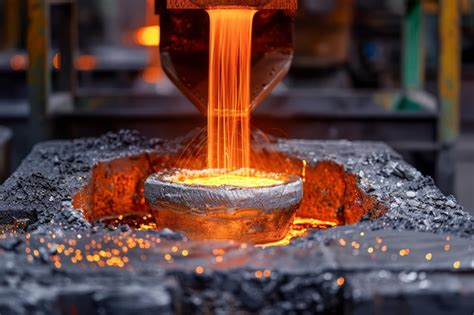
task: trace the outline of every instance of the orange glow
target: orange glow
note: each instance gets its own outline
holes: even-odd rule
[[[337,224],[333,222],[317,220],[318,219],[296,217],[295,218],[291,227],[285,238],[279,241],[260,245],[261,247],[280,246],[285,246],[289,244],[293,239],[305,236],[307,232],[311,229],[326,229],[332,227],[337,226]]]
[[[24,70],[27,68],[28,64],[28,58],[26,55],[16,54],[12,56],[10,60],[10,65],[11,69],[17,71]]]
[[[153,26],[148,26],[142,27],[138,29],[135,35],[135,42],[143,46],[152,47],[159,46],[160,42],[160,28],[157,24]]]
[[[188,185],[199,185],[213,187],[224,186],[222,185],[248,188],[257,187],[267,187],[282,184],[285,182],[280,179],[269,178],[259,177],[249,177],[241,175],[229,174],[218,174],[218,175],[206,177],[192,177],[184,179],[181,183]]]
[[[250,168],[250,91],[251,69],[251,47],[253,18],[256,11],[248,9],[216,9],[208,11],[210,19],[209,76],[208,132],[208,168],[230,170]]]
[[[197,266],[195,270],[197,274],[201,274],[204,273],[204,268],[200,266]]]
[[[91,55],[82,55],[78,57],[75,62],[76,69],[80,70],[81,71],[90,71],[96,68],[97,61],[95,57]]]
[[[146,68],[143,73],[142,76],[143,81],[147,83],[152,84],[159,82],[163,77],[163,72],[161,68],[161,67],[156,66],[152,66]]]
[[[114,225],[125,223],[134,229],[157,229],[166,227],[163,222],[159,220],[154,216],[143,219],[143,215],[149,215],[152,211],[145,201],[143,184],[150,173],[181,166],[182,155],[153,155],[151,161],[148,153],[132,157],[121,157],[113,160],[100,162],[92,169],[92,175],[84,185],[83,189],[74,196],[73,201],[74,208],[81,209],[89,221],[103,220],[104,223]],[[274,245],[286,245],[295,237],[304,236],[309,229],[323,229],[338,225],[351,224],[357,222],[365,215],[372,219],[377,218],[384,214],[387,209],[379,205],[377,200],[368,196],[358,187],[355,176],[344,171],[342,167],[332,162],[323,161],[315,165],[308,163],[305,171],[306,179],[304,186],[305,193],[302,204],[296,215],[296,219],[286,237]],[[276,153],[265,155],[255,151],[251,161],[259,160],[267,163],[257,163],[265,174],[274,174],[271,172],[302,175],[301,160],[285,159]],[[206,219],[201,216],[187,216],[179,219],[177,224],[194,224],[203,227],[206,223]],[[206,158],[200,159],[195,155],[184,155],[185,158],[196,163],[189,167],[201,169],[206,166]],[[338,240],[340,246],[349,246],[355,250],[363,248],[360,244],[350,239]],[[380,252],[388,252],[389,248],[384,244],[382,239],[378,238],[376,243],[380,243]],[[345,208],[344,216],[338,215],[336,209]],[[209,235],[215,235],[215,230],[210,230]],[[58,254],[64,249],[58,247]],[[208,170],[199,170],[195,172],[205,172]],[[252,175],[259,171],[252,170]],[[266,246],[272,245],[261,241]],[[379,249],[375,246],[374,253]],[[399,250],[392,249],[398,254]],[[26,234],[27,239],[31,236]]]
[[[408,249],[402,249],[399,251],[399,255],[403,257],[408,256],[410,252],[410,250]]]
[[[60,69],[61,67],[60,53],[56,53],[53,58],[53,67],[56,69]]]
[[[337,285],[341,286],[344,285],[345,281],[344,277],[339,277],[336,281]]]

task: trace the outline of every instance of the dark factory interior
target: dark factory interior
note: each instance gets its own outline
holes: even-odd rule
[[[474,103],[474,0],[0,0],[0,265],[0,314],[474,314]]]

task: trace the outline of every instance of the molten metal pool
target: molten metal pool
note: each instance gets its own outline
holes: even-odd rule
[[[247,169],[228,173],[223,170],[179,170],[175,169],[154,174],[148,178],[145,184],[145,196],[152,208],[155,216],[161,225],[182,232],[192,239],[210,239],[233,240],[257,243],[266,243],[279,241],[287,235],[296,212],[303,198],[303,183],[299,176],[264,172]]]
[[[178,172],[174,178],[171,178],[171,181],[187,185],[196,186],[218,187],[222,186],[246,188],[251,188],[266,187],[284,184],[289,176],[275,173],[267,173],[249,169],[242,169],[237,171],[229,172],[222,170],[215,170],[193,171]]]

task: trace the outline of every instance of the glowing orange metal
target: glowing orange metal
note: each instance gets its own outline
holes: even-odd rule
[[[210,19],[209,88],[208,123],[208,169],[224,169],[228,171],[243,168],[250,169],[250,82],[252,27],[253,17],[256,11],[245,9],[221,9],[208,11]]]
[[[177,179],[177,182],[188,185],[194,185],[214,187],[224,186],[222,185],[247,188],[260,187],[265,187],[282,184],[286,181],[285,180],[268,177],[263,177],[247,176],[235,174],[219,174],[202,177],[186,177],[181,179]]]

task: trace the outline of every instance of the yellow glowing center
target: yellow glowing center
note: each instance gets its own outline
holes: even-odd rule
[[[136,42],[141,45],[146,46],[159,46],[160,42],[160,27],[158,26],[148,26],[139,29],[136,34]]]
[[[224,186],[231,186],[247,188],[258,187],[265,187],[283,184],[284,182],[283,180],[274,178],[258,177],[251,177],[242,175],[228,174],[221,174],[219,175],[214,175],[203,177],[197,177],[183,178],[179,180],[179,182],[188,185],[197,185],[215,187]]]

